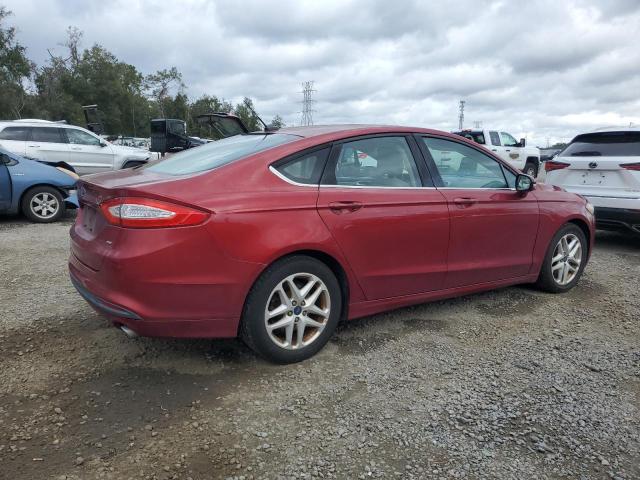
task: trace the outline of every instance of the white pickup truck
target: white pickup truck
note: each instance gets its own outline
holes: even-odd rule
[[[526,145],[526,140],[523,138],[518,141],[509,133],[502,131],[483,129],[471,129],[454,132],[452,132],[484,146],[516,168],[535,179],[538,175],[540,162],[540,150],[536,147]]]

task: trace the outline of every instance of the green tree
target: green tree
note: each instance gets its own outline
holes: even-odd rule
[[[261,129],[262,125],[255,111],[253,103],[251,99],[246,96],[234,109],[235,114],[242,120],[247,127],[249,131],[256,131]]]
[[[31,77],[34,65],[26,56],[26,49],[15,40],[15,27],[5,25],[6,18],[12,13],[4,7],[0,6],[0,117],[9,119],[20,118],[28,102],[29,94],[25,88]]]
[[[178,94],[184,93],[185,86],[182,79],[182,75],[175,66],[168,69],[160,70],[153,74],[148,75],[145,79],[145,86],[149,96],[155,103],[161,118],[166,118],[165,108],[167,101],[171,99],[171,94],[172,90],[176,89]]]
[[[100,45],[95,45],[89,49],[82,51],[79,43],[82,37],[82,32],[70,26],[65,44],[68,51],[63,55],[52,55],[48,63],[37,72],[36,81],[40,106],[44,117],[55,120],[63,119],[75,124],[83,125],[85,121],[82,109],[83,105],[97,104],[107,133],[147,135],[149,128],[150,107],[144,93],[143,75],[132,65],[119,61],[115,56]]]
[[[285,127],[285,123],[282,117],[281,116],[276,114],[273,118],[270,124],[270,127],[277,128],[281,128]]]

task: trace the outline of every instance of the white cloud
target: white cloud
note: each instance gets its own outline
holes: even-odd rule
[[[279,112],[288,123],[300,122],[300,82],[315,79],[316,92],[315,123],[399,123],[451,130],[457,126],[457,100],[465,98],[467,125],[479,120],[486,126],[508,129],[516,136],[526,135],[538,144],[569,138],[584,129],[607,124],[640,123],[640,49],[640,2],[629,0],[598,2],[589,0],[510,2],[501,1],[391,2],[387,0],[313,1],[194,1],[166,2],[158,0],[88,2],[84,1],[6,0],[20,39],[36,62],[45,62],[50,48],[64,40],[66,27],[73,25],[84,31],[84,46],[98,43],[146,73],[175,65],[183,74],[191,97],[207,93],[231,100],[252,96],[261,115],[267,119]]]

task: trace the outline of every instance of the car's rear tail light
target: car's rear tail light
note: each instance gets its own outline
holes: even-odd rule
[[[548,172],[552,171],[566,168],[570,166],[570,164],[562,162],[549,160],[550,161],[546,161],[544,167],[546,172]]]
[[[122,227],[137,228],[156,228],[190,226],[202,223],[209,217],[209,213],[180,205],[152,199],[133,197],[111,199],[102,203],[100,209],[109,223]]]
[[[636,171],[640,171],[640,162],[635,162],[637,163],[620,164],[620,168],[621,167],[627,170]]]

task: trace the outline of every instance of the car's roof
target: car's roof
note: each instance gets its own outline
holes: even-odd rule
[[[11,126],[43,127],[62,127],[83,128],[77,126],[68,124],[63,122],[57,122],[44,120],[32,119],[26,119],[24,120],[0,120],[0,127]]]
[[[280,133],[289,134],[307,138],[332,134],[340,134],[346,137],[356,135],[365,135],[369,133],[383,133],[387,132],[391,133],[402,132],[436,133],[441,134],[446,132],[416,127],[368,124],[341,124],[337,125],[317,125],[311,126],[289,127],[281,128],[275,132]]]
[[[583,134],[593,133],[614,132],[640,132],[640,125],[636,126],[610,126],[598,128],[584,132]]]

